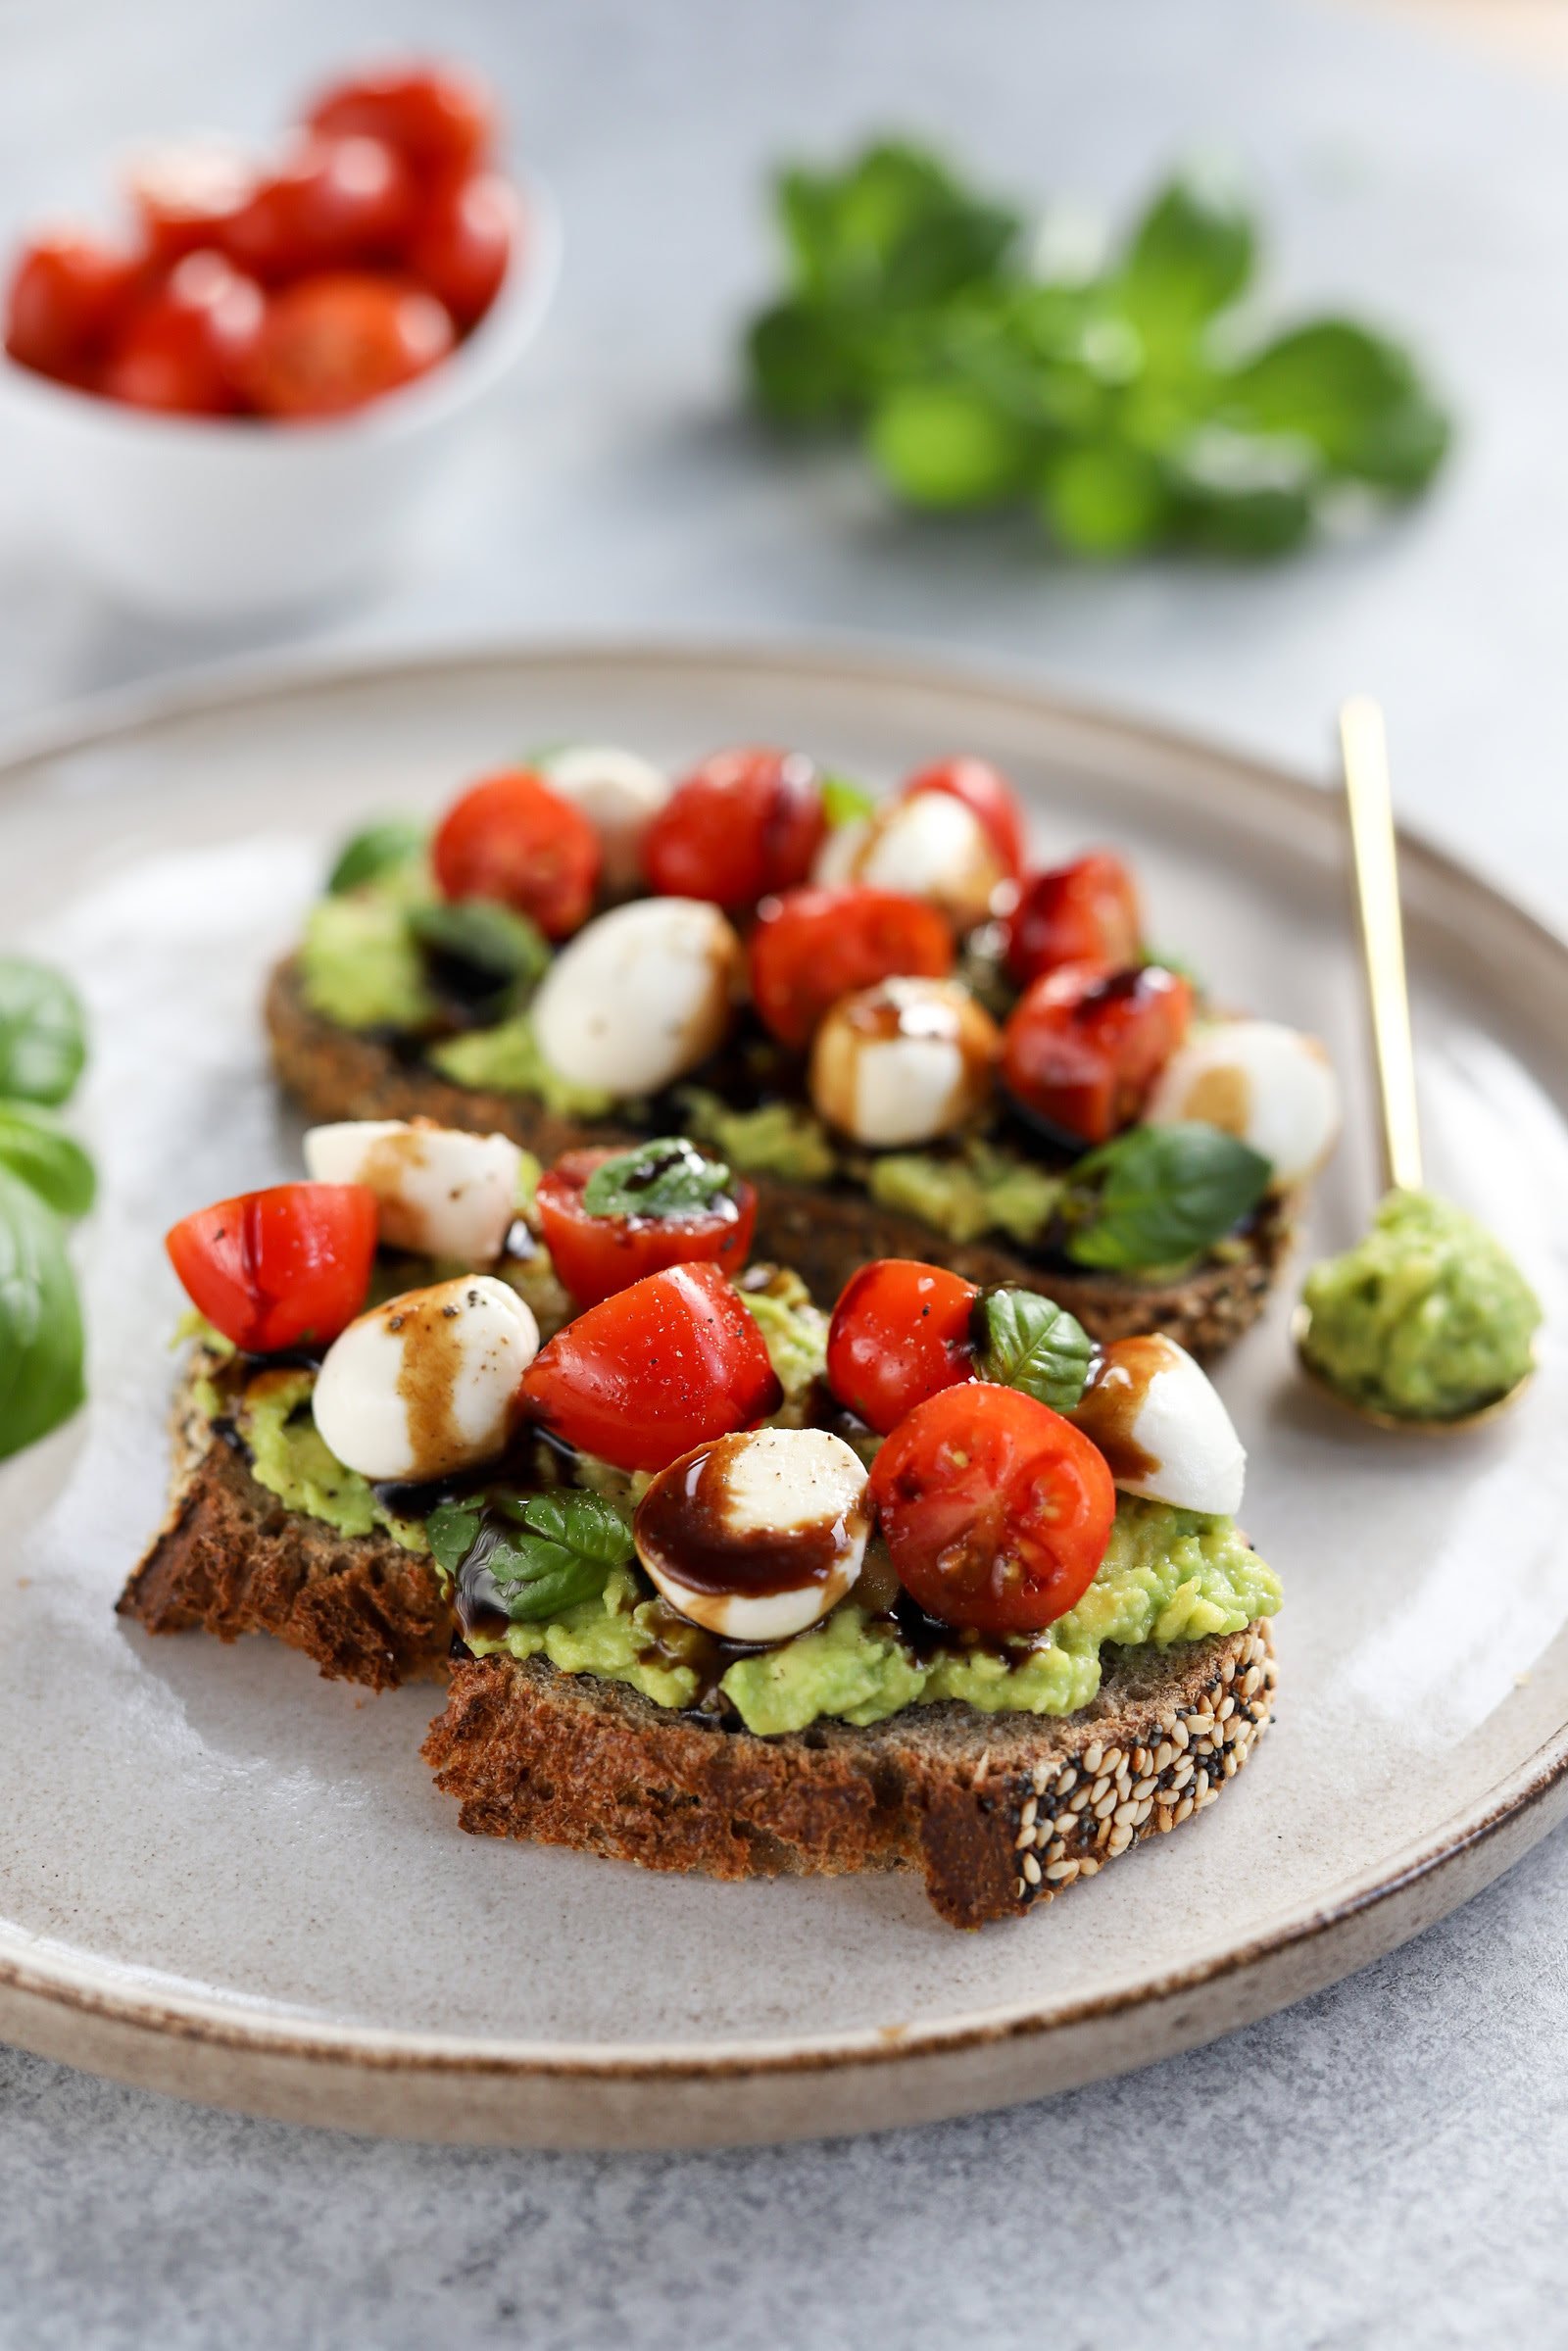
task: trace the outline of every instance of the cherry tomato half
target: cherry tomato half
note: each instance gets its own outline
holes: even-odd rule
[[[973,1375],[972,1316],[980,1290],[953,1272],[914,1260],[887,1258],[862,1266],[844,1287],[832,1316],[827,1345],[827,1381],[836,1398],[880,1435],[888,1435],[919,1402]]]
[[[142,278],[143,265],[137,257],[87,234],[68,230],[36,239],[23,249],[12,275],[6,301],[5,349],[15,360],[47,375],[80,381],[101,353],[128,308]]]
[[[325,1347],[359,1314],[368,1293],[376,1245],[377,1196],[367,1186],[296,1182],[226,1200],[182,1219],[165,1237],[174,1270],[195,1305],[235,1347],[252,1353],[270,1353],[306,1345]]]
[[[952,929],[945,915],[928,903],[869,886],[807,887],[763,901],[749,944],[750,987],[759,1015],[777,1038],[795,1050],[804,1050],[823,1017],[840,998],[892,977],[946,977],[952,969],[955,951]]]
[[[474,784],[451,806],[438,827],[431,851],[437,884],[448,899],[482,897],[500,900],[532,918],[551,939],[562,939],[580,927],[591,909],[601,863],[600,839],[590,819],[530,769],[501,771]]]
[[[1108,1464],[1089,1440],[1062,1417],[1018,1390],[972,1381],[946,1390],[916,1407],[886,1440],[871,1470],[869,1486],[894,1567],[904,1587],[926,1613],[942,1622],[995,1637],[1039,1631],[1072,1608],[1093,1581],[1107,1546],[1115,1512],[1115,1490]]]
[[[442,301],[462,330],[472,327],[489,308],[504,281],[518,225],[519,208],[513,186],[496,173],[481,173],[450,178],[432,188],[407,251],[407,269]]]
[[[227,414],[243,406],[243,387],[257,348],[264,322],[265,299],[255,281],[239,273],[220,253],[201,249],[178,262],[164,286],[136,307],[111,347],[100,387],[111,398],[147,409],[193,414]]]
[[[1049,971],[1030,985],[1009,1017],[1004,1032],[1002,1070],[1006,1089],[1024,1109],[1074,1141],[1094,1145],[1104,1141],[1137,1116],[1155,1077],[1185,1036],[1191,1015],[1191,987],[1185,979],[1155,964],[1108,972],[1101,966],[1079,964]]]
[[[660,1470],[704,1441],[753,1425],[777,1409],[783,1396],[759,1326],[719,1268],[710,1264],[680,1264],[650,1276],[582,1312],[543,1347],[523,1378],[522,1398],[539,1422],[567,1443],[626,1470]]]
[[[435,298],[421,290],[368,274],[344,272],[316,275],[284,289],[270,302],[246,379],[256,406],[269,416],[293,419],[322,417],[350,411],[416,378],[446,357],[454,339],[451,319]]]
[[[130,162],[125,184],[150,255],[158,262],[171,265],[189,252],[220,245],[231,224],[257,193],[260,175],[255,162],[241,149],[219,140],[190,140],[145,150]]]
[[[399,149],[411,165],[421,173],[473,168],[492,144],[497,126],[495,106],[489,92],[476,77],[455,67],[397,65],[377,72],[357,74],[327,90],[311,108],[307,119],[311,129],[331,136],[366,134],[383,139]]]
[[[645,875],[656,894],[703,899],[734,910],[751,906],[765,895],[788,891],[807,879],[827,827],[818,779],[812,763],[802,755],[750,747],[722,752],[706,760],[680,783],[644,835],[642,853]]]
[[[567,1151],[540,1180],[535,1195],[545,1238],[558,1276],[579,1306],[593,1305],[651,1274],[676,1264],[707,1260],[730,1275],[744,1265],[757,1222],[757,1197],[753,1186],[738,1178],[706,1208],[675,1215],[627,1217],[593,1214],[583,1204],[583,1190],[594,1171],[608,1160],[624,1155],[619,1146]]]
[[[1025,825],[1013,789],[1002,771],[986,761],[970,757],[960,757],[924,768],[908,778],[900,796],[906,799],[928,791],[943,792],[963,802],[982,822],[1009,877],[1021,873],[1025,858]]]
[[[374,137],[299,140],[278,170],[263,180],[222,230],[223,247],[238,264],[269,283],[280,283],[321,270],[362,269],[397,261],[415,224],[417,193],[410,169],[397,149]]]
[[[1092,962],[1116,968],[1138,960],[1142,934],[1141,910],[1135,884],[1123,860],[1109,853],[1099,852],[1024,880],[1017,905],[1007,920],[1006,961],[1012,977],[1021,988],[1047,971],[1070,962]]]

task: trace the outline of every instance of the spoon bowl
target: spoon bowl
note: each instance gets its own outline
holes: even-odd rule
[[[1379,1429],[1430,1439],[1463,1434],[1492,1422],[1513,1407],[1534,1380],[1540,1364],[1534,1347],[1530,1369],[1508,1390],[1464,1413],[1441,1417],[1421,1417],[1394,1414],[1352,1398],[1340,1390],[1314,1365],[1305,1348],[1311,1318],[1310,1308],[1300,1299],[1293,1311],[1290,1330],[1299,1369],[1314,1390],[1346,1413]]]

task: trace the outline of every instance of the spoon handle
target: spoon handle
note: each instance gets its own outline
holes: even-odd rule
[[[1393,1188],[1418,1190],[1422,1184],[1422,1162],[1386,733],[1382,709],[1372,697],[1358,696],[1344,704],[1340,728],[1379,1089],[1388,1178]]]

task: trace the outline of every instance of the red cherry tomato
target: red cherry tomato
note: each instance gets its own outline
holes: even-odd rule
[[[446,179],[432,189],[407,251],[407,269],[444,303],[461,329],[471,327],[490,307],[505,277],[519,218],[517,201],[511,184],[495,173],[482,173]]]
[[[972,1319],[979,1289],[952,1272],[914,1260],[888,1258],[865,1265],[846,1284],[834,1310],[827,1345],[827,1380],[836,1398],[880,1435],[888,1435],[914,1407],[935,1394],[973,1376]]]
[[[327,135],[367,134],[389,141],[421,174],[474,167],[491,146],[497,129],[496,110],[489,92],[476,77],[457,68],[395,66],[382,71],[359,74],[329,89],[312,106],[307,119],[311,128]]]
[[[659,1470],[706,1440],[753,1425],[777,1409],[783,1396],[758,1324],[719,1268],[710,1264],[680,1264],[650,1276],[586,1310],[546,1344],[523,1378],[522,1397],[540,1423],[565,1443],[627,1470]]]
[[[750,748],[720,752],[705,761],[681,782],[645,833],[642,853],[645,875],[655,893],[707,900],[728,908],[743,908],[806,881],[826,829],[819,783],[811,762],[799,754]]]
[[[799,1051],[807,1046],[820,1021],[840,998],[892,977],[945,977],[953,969],[954,935],[945,914],[925,902],[868,886],[804,887],[763,902],[749,944],[751,993],[760,1019],[783,1043]]]
[[[901,797],[909,798],[928,791],[943,792],[963,802],[982,822],[1009,877],[1021,873],[1025,858],[1025,824],[1012,786],[1001,771],[987,761],[968,757],[961,757],[921,769],[905,783]]]
[[[996,1637],[1039,1631],[1072,1608],[1093,1581],[1108,1544],[1115,1509],[1115,1490],[1108,1464],[1089,1440],[1061,1416],[1018,1390],[974,1382],[945,1390],[916,1407],[886,1440],[871,1470],[869,1486],[895,1570],[905,1588],[927,1614],[950,1625]]]
[[[262,332],[266,301],[255,281],[240,274],[220,253],[205,250],[191,253],[176,265],[164,286],[135,309],[112,346],[101,379],[101,388],[110,398],[152,410],[198,414],[227,414],[243,406],[243,386]]]
[[[651,1274],[676,1264],[707,1260],[731,1275],[745,1263],[756,1223],[758,1198],[752,1186],[739,1178],[708,1207],[676,1215],[630,1217],[592,1214],[583,1204],[583,1190],[594,1171],[608,1160],[623,1155],[618,1146],[568,1151],[539,1180],[536,1197],[543,1232],[557,1274],[579,1306],[593,1305]]]
[[[6,302],[5,348],[15,360],[45,374],[80,382],[98,358],[128,308],[141,280],[144,267],[139,258],[84,233],[64,231],[36,239],[23,249],[12,275]]]
[[[1155,1077],[1185,1036],[1191,1015],[1191,989],[1187,980],[1155,964],[1110,972],[1094,965],[1069,965],[1047,973],[1030,985],[1004,1028],[1003,1080],[1018,1104],[1064,1135],[1084,1144],[1102,1143],[1136,1117]]]
[[[170,265],[192,251],[221,245],[233,222],[257,193],[260,174],[254,162],[242,151],[217,140],[184,142],[147,150],[131,161],[125,184],[148,249],[155,261]]]
[[[591,909],[601,862],[600,840],[589,818],[529,769],[515,769],[486,777],[466,791],[444,815],[433,840],[432,858],[437,882],[446,898],[483,897],[500,900],[531,917],[551,939],[563,939],[580,926]]]
[[[1022,988],[1043,973],[1064,964],[1090,962],[1114,967],[1130,965],[1138,960],[1142,934],[1141,910],[1135,884],[1123,860],[1109,853],[1099,852],[1024,880],[1016,907],[1007,919],[1006,964],[1014,980]]]
[[[253,399],[263,413],[288,420],[325,417],[353,410],[421,375],[449,353],[454,339],[451,320],[433,295],[370,275],[343,272],[315,276],[283,290],[270,302],[246,379]]]
[[[165,1239],[174,1269],[194,1304],[236,1347],[251,1353],[269,1353],[308,1345],[324,1347],[354,1319],[366,1301],[376,1245],[377,1200],[368,1186],[297,1182],[226,1200],[178,1221]]]
[[[241,266],[270,283],[279,283],[321,270],[361,269],[397,262],[415,222],[417,193],[410,168],[397,149],[374,137],[299,140],[276,171],[263,180],[221,232],[224,249]]]

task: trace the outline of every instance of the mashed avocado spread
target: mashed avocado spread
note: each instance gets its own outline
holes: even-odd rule
[[[1464,1210],[1429,1194],[1395,1190],[1380,1203],[1369,1235],[1352,1249],[1312,1269],[1302,1289],[1311,1321],[1303,1348],[1311,1365],[1348,1399],[1412,1421],[1450,1419],[1482,1407],[1513,1387],[1531,1368],[1533,1338],[1543,1314],[1535,1295],[1501,1245]]]

